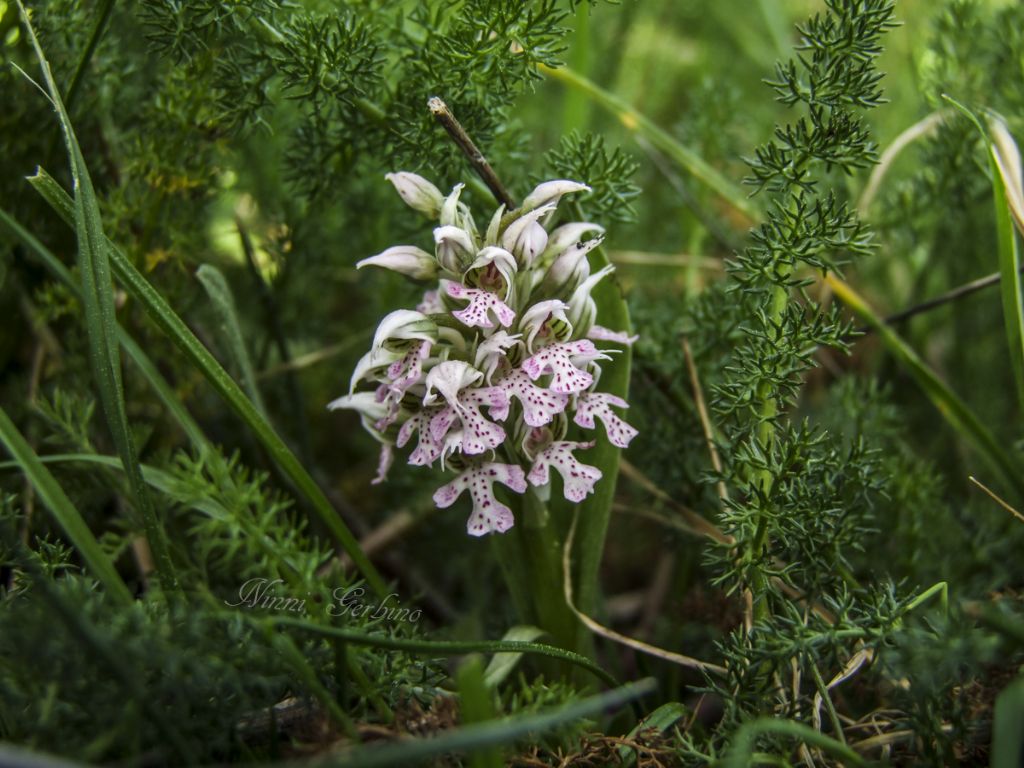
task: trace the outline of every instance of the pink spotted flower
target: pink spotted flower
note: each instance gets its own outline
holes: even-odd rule
[[[518,494],[535,493],[544,501],[554,491],[572,503],[582,503],[603,479],[601,469],[586,462],[586,454],[600,439],[624,449],[638,433],[620,414],[629,405],[620,397],[600,390],[600,362],[610,360],[635,340],[626,329],[601,327],[590,291],[613,270],[609,266],[592,270],[590,261],[604,230],[591,222],[560,222],[557,211],[561,197],[590,191],[584,184],[566,180],[543,182],[513,212],[498,208],[483,231],[478,229],[458,184],[446,198],[431,182],[405,171],[387,176],[406,203],[438,224],[418,245],[393,246],[359,262],[360,267],[383,267],[413,279],[430,281],[416,310],[398,310],[384,318],[368,353],[358,362],[347,394],[329,405],[358,411],[365,427],[382,446],[375,484],[383,481],[400,450],[407,451],[406,463],[456,473],[432,496],[438,508],[448,508],[467,495],[471,509],[466,531],[472,536],[505,532],[515,524],[515,512],[509,504]]]

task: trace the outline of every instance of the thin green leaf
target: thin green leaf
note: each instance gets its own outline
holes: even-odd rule
[[[142,305],[150,317],[175,345],[199,370],[237,415],[244,421],[281,469],[309,501],[317,514],[350,557],[373,591],[383,598],[388,592],[384,580],[362,551],[357,541],[317,484],[243,391],[162,297],[116,246],[105,240],[113,271],[128,293]],[[72,210],[70,198],[57,182],[40,168],[36,175],[29,178],[31,184],[66,222],[70,221]]]
[[[732,741],[732,745],[725,762],[725,768],[746,768],[753,764],[752,760],[758,737],[765,734],[771,734],[793,738],[815,747],[841,760],[848,766],[867,766],[866,761],[851,748],[833,739],[810,727],[794,721],[768,718],[761,718],[746,723],[737,730]]]
[[[751,218],[755,215],[755,209],[749,198],[725,176],[708,164],[695,152],[682,144],[648,118],[611,93],[585,77],[567,67],[551,68],[541,64],[538,69],[546,75],[586,94],[599,105],[616,116],[625,128],[642,136],[684,170],[712,191],[737,211]]]
[[[463,725],[469,726],[495,720],[495,710],[492,692],[485,682],[483,666],[479,656],[473,655],[462,664],[457,673],[457,682],[460,701],[460,717]],[[469,762],[470,768],[501,768],[504,764],[500,747],[492,746],[471,755]]]
[[[634,740],[640,736],[643,732],[653,730],[659,734],[663,734],[682,718],[690,714],[691,710],[679,702],[669,702],[659,707],[647,716],[628,733],[627,739]],[[622,746],[617,749],[623,766],[631,766],[637,761],[637,750],[627,746]]]
[[[323,636],[338,638],[353,644],[416,653],[424,653],[438,655],[458,655],[470,653],[495,653],[504,652],[537,654],[569,662],[590,672],[612,688],[619,683],[601,667],[582,655],[553,646],[529,642],[495,641],[434,641],[401,639],[385,636],[369,635],[336,627],[325,626],[302,620],[288,617],[276,617],[270,620],[275,625],[292,627]]]
[[[1019,768],[1024,762],[1024,733],[1020,726],[1024,719],[1024,678],[1018,678],[1000,693],[995,702],[992,747],[992,768]]]
[[[379,747],[369,747],[347,756],[336,755],[290,764],[296,766],[337,766],[341,768],[390,768],[394,766],[412,766],[434,757],[452,753],[472,753],[497,745],[508,744],[527,736],[535,739],[537,735],[553,730],[563,725],[613,709],[648,694],[657,687],[653,678],[647,678],[602,694],[586,698],[567,706],[550,711],[524,716],[510,717],[447,731],[433,738],[415,739]]]
[[[256,377],[242,333],[232,292],[222,272],[212,265],[203,263],[196,272],[197,278],[203,286],[211,300],[213,308],[218,317],[230,357],[241,379],[242,386],[264,419],[269,421],[265,405],[256,382]]]
[[[289,665],[306,688],[329,713],[336,722],[341,725],[348,736],[355,741],[359,740],[358,732],[352,720],[342,708],[320,680],[316,672],[297,646],[287,635],[272,633],[269,639],[277,652]]]
[[[133,600],[132,595],[82,517],[51,473],[43,464],[1,406],[0,408],[0,439],[15,462],[35,489],[44,504],[82,557],[90,571],[116,600],[124,604],[130,604]]]
[[[154,556],[158,578],[167,592],[179,592],[180,587],[170,555],[165,532],[160,523],[138,466],[137,454],[127,418],[121,374],[113,287],[99,207],[86,164],[56,83],[23,4],[18,1],[23,21],[41,67],[48,92],[57,112],[67,147],[74,184],[73,218],[78,244],[78,265],[82,281],[82,299],[90,350],[90,363],[100,398],[101,406],[112,438],[125,466],[132,494],[143,520],[147,539]]]
[[[144,479],[151,488],[162,493],[172,500],[202,513],[213,519],[237,524],[262,550],[271,562],[276,562],[281,568],[281,575],[298,587],[302,587],[297,564],[281,557],[279,549],[266,531],[255,525],[245,516],[238,515],[236,511],[230,510],[213,498],[196,498],[193,488],[166,471],[143,464],[141,468]],[[43,464],[72,463],[96,464],[123,472],[123,466],[118,457],[96,454],[52,454],[36,458]],[[17,462],[0,462],[0,470],[17,467]]]
[[[1012,367],[1017,385],[1020,404],[1024,409],[1024,293],[1022,293],[1020,244],[1015,227],[1011,196],[1015,192],[1009,185],[1019,183],[1020,169],[1020,157],[1015,144],[999,118],[992,118],[989,123],[993,130],[1005,133],[1005,140],[999,144],[991,143],[989,149],[993,192],[995,207],[1001,292],[1007,339]]]
[[[598,576],[618,478],[621,449],[615,446],[603,434],[588,455],[588,462],[602,471],[602,480],[596,486],[594,492],[581,505],[578,528],[578,539],[574,544],[578,559],[577,585],[574,591],[577,607],[586,615],[595,613],[599,593]],[[628,307],[618,282],[611,277],[598,284],[592,294],[601,324],[613,330],[629,333],[631,326]],[[628,400],[632,351],[630,346],[622,345],[620,353],[615,355],[613,360],[602,366],[600,390]],[[589,253],[592,271],[600,270],[609,263],[604,250],[598,247]],[[581,210],[576,209],[580,220],[585,220]]]
[[[65,758],[21,748],[10,744],[0,744],[0,765],[10,766],[14,768],[86,768],[86,764],[69,760]]]
[[[118,340],[132,361],[153,389],[155,393],[184,431],[192,443],[198,447],[205,446],[209,442],[202,430],[188,412],[150,358],[122,327],[118,326],[117,331]],[[0,224],[6,227],[37,259],[81,301],[81,289],[70,272],[58,258],[27,230],[4,210],[0,208]]]
[[[1015,455],[1003,449],[974,413],[924,362],[917,354],[867,303],[852,287],[831,273],[826,280],[838,298],[867,324],[876,330],[891,354],[902,363],[950,426],[971,443],[990,464],[1020,496],[1024,498],[1024,468]]]
[[[495,688],[503,682],[518,664],[522,657],[522,653],[495,653],[488,665],[484,673],[486,685],[491,688]],[[544,630],[534,626],[522,625],[510,628],[502,637],[502,641],[523,642],[533,642],[545,634]]]
[[[994,112],[989,115],[989,129],[999,139],[995,143],[979,116],[966,106],[948,95],[943,95],[944,99],[951,104],[975,126],[985,143],[988,151],[997,230],[997,247],[1004,321],[1011,365],[1017,386],[1019,403],[1024,407],[1024,302],[1020,272],[1021,262],[1019,245],[1014,225],[1015,215],[1024,217],[1021,184],[1020,157],[1016,145],[1005,126],[1004,120]]]

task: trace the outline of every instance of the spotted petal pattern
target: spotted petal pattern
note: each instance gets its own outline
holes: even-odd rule
[[[522,363],[522,370],[534,381],[546,373],[552,373],[552,380],[549,388],[555,392],[569,394],[583,391],[593,384],[593,376],[588,372],[578,367],[577,363],[587,364],[595,359],[609,359],[599,352],[590,340],[580,340],[572,342],[553,344],[545,347]]]
[[[525,493],[528,484],[521,466],[491,462],[485,462],[463,472],[451,482],[438,489],[432,497],[438,508],[446,508],[452,505],[465,490],[469,490],[473,505],[473,510],[467,524],[467,532],[473,536],[482,536],[491,532],[503,533],[514,525],[514,516],[509,508],[496,499],[492,485],[498,481],[517,493]]]
[[[556,414],[564,412],[569,400],[568,395],[538,387],[531,382],[528,374],[521,369],[516,369],[499,381],[496,386],[501,387],[509,396],[518,399],[522,405],[524,422],[531,427],[541,427],[551,422]],[[501,415],[492,410],[490,415],[503,421]]]
[[[412,416],[402,425],[396,440],[396,445],[401,448],[408,443],[414,432],[419,432],[419,439],[417,447],[409,456],[408,463],[417,466],[431,465],[442,453],[443,443],[433,438],[429,425],[431,419],[437,413],[437,409],[429,411],[425,410]]]
[[[481,407],[488,406],[493,417],[503,418],[508,409],[508,395],[499,387],[473,387],[482,377],[481,373],[462,361],[447,361],[439,364],[431,370],[426,379],[427,393],[424,402],[428,404],[437,400],[434,390],[443,397],[446,403],[430,420],[429,427],[431,439],[442,445],[456,419],[460,422],[461,435],[456,442],[447,444],[453,450],[457,448],[468,455],[476,455],[497,447],[505,440],[506,433],[503,428],[487,420],[480,411]]]
[[[403,357],[393,363],[387,368],[386,375],[391,382],[388,388],[390,393],[400,400],[407,390],[419,382],[423,378],[422,369],[423,360],[429,355],[431,343],[427,341],[419,341],[414,343]]]
[[[488,291],[466,287],[453,281],[444,281],[443,285],[446,293],[453,298],[469,300],[469,304],[465,309],[453,311],[453,316],[469,327],[494,328],[492,314],[503,327],[510,327],[515,319],[515,312],[509,307],[495,294]]]
[[[576,424],[584,428],[591,429],[595,428],[595,416],[604,424],[609,440],[613,445],[623,448],[627,447],[632,439],[638,434],[637,430],[623,420],[611,409],[612,405],[622,408],[629,408],[628,403],[620,397],[607,393],[598,393],[593,392],[580,395],[577,399],[576,410],[574,420]]]
[[[572,451],[594,447],[594,442],[556,441],[539,453],[535,459],[528,477],[529,482],[536,486],[546,485],[550,479],[549,468],[554,468],[562,476],[564,497],[569,501],[580,502],[593,492],[595,483],[602,478],[602,473],[598,468],[583,464],[573,455]]]

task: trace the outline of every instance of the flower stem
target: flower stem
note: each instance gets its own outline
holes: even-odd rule
[[[495,538],[506,579],[522,621],[535,625],[546,631],[556,646],[583,654],[587,654],[582,626],[565,601],[561,563],[562,539],[544,501],[531,488],[521,497],[523,501],[520,516],[515,527],[502,537]]]

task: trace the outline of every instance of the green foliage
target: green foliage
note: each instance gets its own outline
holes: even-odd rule
[[[592,221],[629,223],[635,220],[636,214],[631,201],[639,195],[642,190],[630,181],[639,167],[637,162],[616,147],[609,153],[605,146],[604,138],[598,135],[573,133],[563,139],[558,148],[548,152],[546,157],[547,177],[584,180],[593,190],[585,199],[585,206]]]
[[[664,0],[616,5],[570,0],[346,0],[146,0],[136,3],[35,0],[29,12],[81,151],[68,164],[54,108],[28,78],[39,66],[15,4],[0,2],[0,303],[8,310],[0,335],[3,454],[0,458],[0,741],[81,761],[149,765],[259,763],[342,753],[354,764],[488,764],[499,752],[515,764],[600,764],[617,756],[669,765],[874,763],[1000,765],[1020,742],[1006,735],[1021,698],[1020,521],[966,480],[974,475],[1018,510],[1022,434],[1005,327],[993,289],[931,310],[880,333],[864,324],[998,270],[998,218],[984,144],[969,121],[951,115],[889,162],[874,202],[861,198],[866,178],[897,134],[955,98],[977,114],[997,110],[1018,142],[1024,139],[1024,6],[980,0],[832,0],[812,6],[793,0]],[[353,266],[394,243],[434,246],[382,177],[389,171],[419,171],[479,208],[494,202],[426,107],[428,97],[442,96],[516,199],[536,181],[561,176],[591,185],[575,215],[608,226],[602,253],[614,264],[638,334],[631,366],[606,362],[603,383],[629,394],[629,421],[640,429],[619,475],[616,454],[601,456],[608,492],[581,505],[573,566],[587,577],[575,601],[612,630],[714,665],[702,673],[598,638],[594,659],[566,653],[535,630],[520,630],[490,543],[466,540],[460,520],[433,507],[428,473],[394,473],[387,485],[371,486],[377,448],[348,415],[327,413],[384,312],[419,301],[418,288]],[[168,602],[153,569],[154,524],[162,531],[183,598]],[[337,613],[341,597],[382,602],[406,613]],[[458,672],[458,655],[497,654],[497,661]],[[598,300],[621,311],[618,286],[608,282]],[[264,584],[263,601],[242,599],[249,582]]]

